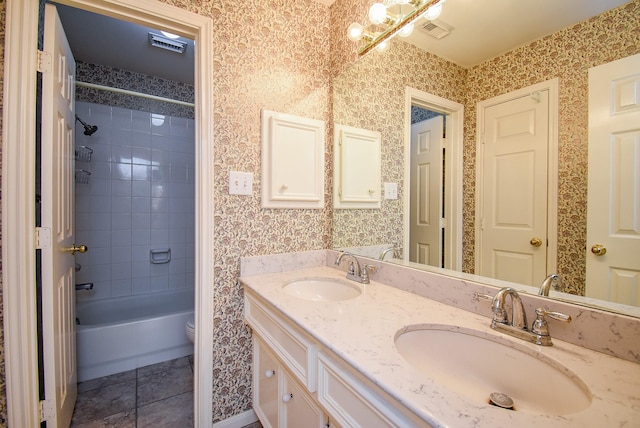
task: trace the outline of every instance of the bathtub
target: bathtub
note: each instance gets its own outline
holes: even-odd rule
[[[194,291],[190,290],[179,290],[76,303],[76,333],[78,378],[79,382],[125,371],[193,354],[193,345],[188,339],[185,332],[186,323],[194,314]]]

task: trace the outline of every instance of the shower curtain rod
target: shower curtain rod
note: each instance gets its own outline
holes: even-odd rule
[[[190,107],[194,107],[196,104],[163,97],[145,94],[128,90],[116,88],[90,83],[80,81],[76,81],[76,85],[89,88],[113,92],[150,99],[154,100],[181,105]]]

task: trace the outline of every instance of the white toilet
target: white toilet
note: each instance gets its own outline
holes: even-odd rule
[[[195,324],[193,315],[188,321],[186,325],[186,334],[189,339],[192,343],[194,342],[195,328]]]

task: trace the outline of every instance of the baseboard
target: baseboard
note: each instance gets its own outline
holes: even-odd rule
[[[258,421],[258,418],[253,410],[249,410],[234,416],[213,424],[212,428],[241,428],[245,426]]]

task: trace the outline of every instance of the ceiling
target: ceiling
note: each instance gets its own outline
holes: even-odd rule
[[[163,29],[154,29],[63,5],[56,4],[69,43],[75,59],[88,63],[105,65],[117,68],[151,75],[171,80],[193,84],[194,80],[194,41],[183,38],[176,39],[188,43],[183,54],[150,46],[148,32],[159,33]]]
[[[447,0],[443,5],[442,13],[436,22],[442,22],[454,28],[449,35],[439,40],[418,29],[419,24],[425,24],[426,20],[421,20],[407,41],[428,51],[464,67],[468,68],[541,38],[623,4],[630,0]]]
[[[464,67],[469,67],[567,27],[625,3],[630,0],[447,0],[443,5],[443,11],[438,20],[454,28],[449,35],[439,40],[416,28],[407,41]],[[62,5],[57,5],[60,17],[72,50],[76,59],[84,62],[104,65],[151,75],[167,79],[193,84],[194,62],[194,45],[192,40],[178,39],[188,43],[185,53],[181,54],[149,46],[148,32],[159,33],[160,29],[153,29]],[[335,0],[314,0],[329,7]],[[360,22],[364,24],[365,17]]]

